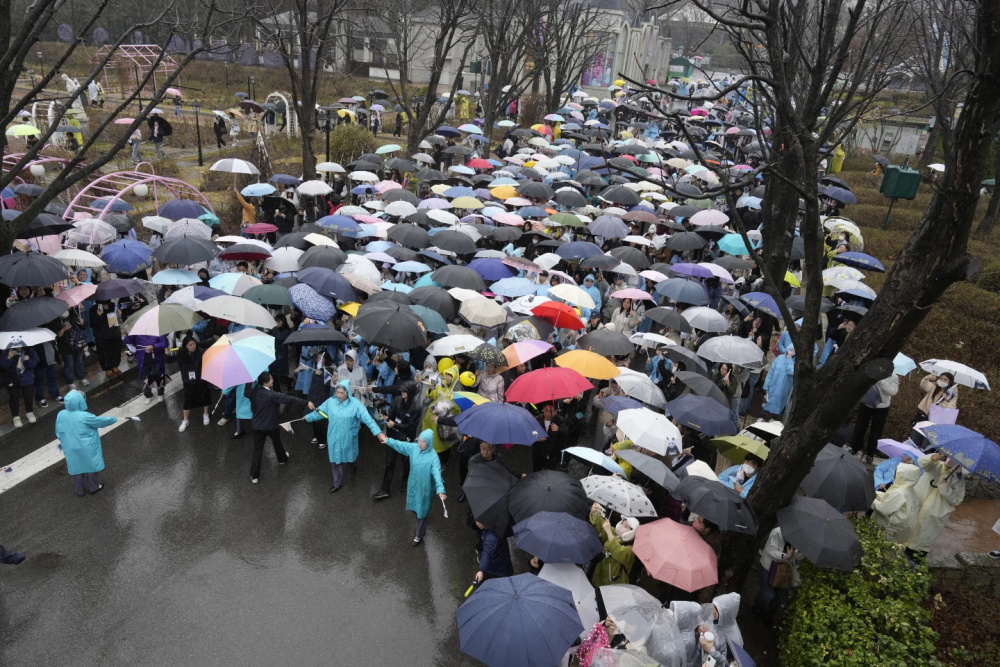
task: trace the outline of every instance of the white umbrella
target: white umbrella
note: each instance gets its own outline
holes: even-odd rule
[[[759,368],[764,362],[764,351],[751,340],[729,335],[731,336],[720,336],[709,339],[698,349],[697,354],[707,360],[720,363],[724,362],[744,367]]]
[[[353,181],[364,182],[370,182],[374,183],[380,181],[376,174],[366,171],[354,171],[349,174],[349,179]]]
[[[390,216],[403,217],[417,213],[417,208],[407,201],[399,200],[389,203],[384,210],[385,214]]]
[[[838,291],[852,290],[864,295],[873,300],[877,298],[877,293],[870,287],[858,280],[840,279],[834,279],[825,283],[832,286]]]
[[[648,333],[637,333],[632,335],[628,340],[638,346],[645,348],[655,348],[660,346],[677,345],[674,341],[669,339],[662,335],[646,332]]]
[[[460,232],[468,236],[473,242],[477,242],[482,239],[482,236],[475,226],[466,223],[454,224],[453,230]]]
[[[534,262],[544,270],[550,270],[562,260],[562,257],[554,253],[545,253],[535,258]]]
[[[667,416],[654,412],[647,408],[634,408],[620,411],[617,418],[617,425],[633,444],[660,455],[665,455],[671,446],[679,452],[682,447],[682,437],[677,426],[672,423]]]
[[[461,220],[456,215],[448,211],[441,209],[430,209],[426,211],[427,217],[444,225],[452,226],[457,224]]]
[[[856,280],[860,281],[865,278],[865,274],[858,269],[844,265],[838,265],[824,270],[822,272],[823,281],[824,285],[828,284],[832,281],[837,280]]]
[[[645,237],[638,236],[632,235],[628,235],[621,239],[621,244],[625,244],[632,243],[645,246],[652,246],[652,241]]]
[[[248,245],[253,245],[261,248],[273,254],[273,247],[264,241],[253,238],[246,238],[234,235],[231,235],[218,238],[213,242],[217,244],[222,243],[230,243]]]
[[[194,286],[189,286],[180,289],[174,292],[164,300],[164,303],[172,303],[182,305],[194,311],[200,310],[202,302],[194,297]]]
[[[484,298],[479,292],[465,288],[455,287],[447,290],[450,295],[458,301],[462,302],[473,299]]]
[[[445,356],[450,356],[461,353],[469,353],[485,341],[472,335],[462,334],[457,335],[450,335],[434,341],[427,349],[428,353],[436,357]]]
[[[297,191],[300,195],[311,196],[322,196],[332,192],[332,188],[323,181],[314,180],[304,182],[297,187]]]
[[[657,517],[656,512],[649,500],[643,492],[641,488],[616,476],[592,475],[580,480],[584,490],[590,499],[620,513],[624,516],[637,517]]]
[[[695,460],[683,468],[682,469],[686,472],[687,476],[701,477],[709,480],[718,481],[718,477],[708,464],[699,460]]]
[[[163,235],[165,240],[169,240],[189,236],[210,240],[212,235],[212,228],[200,220],[189,218],[181,218],[174,223]]]
[[[728,270],[717,264],[710,262],[699,262],[697,265],[709,270],[713,275],[719,278],[721,282],[731,284],[735,282],[734,278]]]
[[[227,158],[218,161],[211,166],[209,170],[214,171],[241,174],[257,175],[260,173],[256,166],[247,161],[234,158]]]
[[[572,305],[583,308],[594,309],[596,305],[592,297],[578,286],[562,283],[548,289],[548,294],[552,297],[560,299]]]
[[[211,316],[220,318],[248,326],[259,327],[270,330],[276,326],[276,322],[264,307],[243,298],[232,296],[218,296],[201,302],[199,310]]]
[[[585,639],[596,623],[600,621],[597,608],[596,591],[581,568],[572,563],[545,563],[539,572],[538,577],[567,590],[571,593],[584,629],[581,635]]]
[[[487,327],[498,326],[505,323],[507,318],[507,311],[495,301],[481,296],[463,301],[458,313],[471,324]]]
[[[920,367],[927,372],[939,375],[946,372],[953,374],[956,383],[972,388],[991,390],[988,380],[984,374],[970,367],[955,361],[947,360],[930,359],[920,363]]]
[[[162,235],[167,231],[174,221],[168,218],[153,215],[155,216],[147,216],[142,218],[142,222],[143,226],[156,232]]]
[[[682,316],[692,327],[706,332],[715,333],[721,333],[727,331],[729,327],[729,322],[722,314],[712,308],[701,306],[703,307],[691,307],[686,309],[682,312]]]
[[[319,233],[311,232],[305,236],[303,240],[316,246],[327,246],[337,248],[340,246],[332,239]]]
[[[344,264],[337,268],[337,272],[346,276],[351,275],[362,278],[377,285],[382,281],[381,273],[373,262],[362,256],[353,254],[347,256],[347,260]]]
[[[529,295],[517,298],[505,305],[511,312],[522,315],[528,316],[532,316],[532,310],[543,303],[551,301],[549,297],[538,295]]]
[[[654,407],[665,407],[666,401],[663,393],[651,380],[648,376],[638,372],[623,368],[618,376],[613,379],[627,395]]]
[[[65,265],[80,268],[99,268],[107,264],[97,256],[91,253],[82,250],[74,249],[63,249],[51,255],[53,258],[57,259]]]
[[[928,165],[928,169],[938,172],[943,173],[946,168],[944,164],[940,163],[933,163]]]
[[[117,230],[110,224],[101,220],[95,219],[85,219],[74,223],[74,228],[67,233],[67,238],[74,243],[80,243],[88,245],[101,245],[114,240],[117,236]]]
[[[264,266],[269,269],[278,273],[292,272],[297,271],[301,268],[300,259],[305,252],[297,248],[286,246],[275,250],[271,257],[265,261]]]
[[[316,167],[316,171],[328,173],[346,173],[346,170],[340,164],[333,162],[320,162]]]
[[[6,332],[0,332],[0,349],[5,350],[18,347],[28,347],[55,340],[55,334],[51,330],[43,328],[34,328],[22,331]]]

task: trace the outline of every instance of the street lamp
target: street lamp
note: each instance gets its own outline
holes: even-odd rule
[[[253,94],[252,88],[254,83],[254,76],[250,75],[247,80],[248,87],[247,89],[247,93],[250,99],[254,99]]]
[[[198,100],[192,101],[192,107],[196,117],[196,133],[198,148],[198,164],[201,168],[204,164],[203,159],[201,138],[200,133],[200,120],[199,113],[202,106]]]
[[[40,75],[43,79],[45,75],[43,63],[44,55],[42,51],[38,50],[36,54],[39,64]]]
[[[332,111],[325,108],[320,108],[317,114],[317,124],[320,130],[325,132],[326,146],[326,161],[330,162],[330,133],[332,122]]]

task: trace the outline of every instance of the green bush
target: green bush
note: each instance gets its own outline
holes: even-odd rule
[[[930,612],[923,607],[930,591],[930,578],[926,566],[915,567],[908,563],[901,547],[886,541],[880,528],[872,522],[862,520],[854,524],[865,553],[860,564],[850,573],[815,567],[805,562],[801,566],[802,583],[788,609],[779,646],[782,664],[788,667],[800,667],[813,665],[838,666],[904,667],[941,665],[935,658],[938,634],[929,628]]]
[[[377,146],[372,133],[363,126],[355,123],[337,126],[330,134],[330,153],[332,161],[343,164],[353,161],[362,154],[373,152]]]

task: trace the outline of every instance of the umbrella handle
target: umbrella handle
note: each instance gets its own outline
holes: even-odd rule
[[[213,408],[210,414],[214,414],[214,413],[217,409],[223,400],[225,396],[223,395],[222,394],[217,402]]]
[[[472,593],[475,589],[477,587],[478,583],[474,581],[467,590],[464,595],[465,598],[468,598]]]

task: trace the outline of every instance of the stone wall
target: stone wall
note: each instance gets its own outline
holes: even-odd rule
[[[1000,559],[993,558],[984,553],[958,553],[953,556],[929,556],[928,563],[935,588],[954,589],[960,587],[983,589],[991,595],[1000,596]]]

